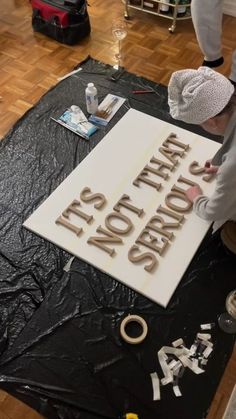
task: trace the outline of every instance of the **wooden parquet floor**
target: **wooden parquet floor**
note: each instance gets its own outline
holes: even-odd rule
[[[89,0],[89,12],[92,29],[91,35],[79,44],[72,47],[63,45],[32,31],[31,22],[31,7],[28,0],[0,0],[0,94],[2,98],[0,102],[0,139],[4,136],[12,126],[27,110],[31,108],[48,89],[57,83],[57,78],[72,70],[74,66],[84,59],[89,54],[94,58],[113,65],[115,64],[114,55],[117,49],[111,33],[111,23],[114,18],[123,16],[124,8],[120,0]],[[122,48],[124,55],[123,64],[128,71],[145,77],[162,84],[167,85],[172,71],[184,68],[197,68],[202,63],[202,56],[197,43],[191,21],[178,21],[175,34],[171,34],[167,31],[171,21],[131,9],[132,18],[128,23],[128,36],[123,42]],[[221,419],[236,379],[236,351],[234,351],[213,402],[207,419]],[[4,392],[0,390],[0,419],[38,419],[42,417],[25,405]],[[235,47],[235,38],[236,18],[225,15],[223,25],[223,52],[225,59],[225,64],[218,70],[228,77],[230,70],[232,51]]]

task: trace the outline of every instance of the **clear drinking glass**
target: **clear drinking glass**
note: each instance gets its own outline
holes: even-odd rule
[[[218,319],[218,323],[220,327],[224,332],[229,333],[236,333],[236,290],[233,290],[233,291],[229,293],[226,299],[226,310],[228,311],[220,315]]]
[[[121,42],[127,35],[127,25],[124,19],[115,19],[112,23],[112,33],[116,41],[117,39],[118,43],[118,52],[119,53],[115,54],[115,58],[119,61],[122,57],[121,52]]]

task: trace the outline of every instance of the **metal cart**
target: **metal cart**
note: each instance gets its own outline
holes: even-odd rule
[[[125,8],[124,15],[125,19],[130,19],[129,12],[129,8],[135,9],[152,14],[158,16],[172,20],[172,25],[168,28],[170,33],[174,33],[176,26],[178,20],[184,20],[191,19],[191,9],[190,11],[191,4],[189,0],[189,3],[183,5],[179,4],[181,0],[175,0],[175,4],[164,2],[161,0],[123,0]],[[168,13],[163,13],[161,7],[164,5],[169,6],[169,10]],[[186,7],[186,11],[183,16],[178,12],[180,7],[184,7],[182,6]]]

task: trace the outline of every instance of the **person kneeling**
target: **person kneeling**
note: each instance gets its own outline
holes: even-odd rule
[[[193,204],[193,209],[198,216],[208,221],[213,222],[213,233],[221,227],[221,238],[226,247],[234,253],[236,253],[236,97],[233,85],[227,78],[208,67],[200,67],[196,70],[192,69],[187,69],[174,72],[171,77],[168,88],[168,101],[171,116],[175,119],[183,121],[186,123],[199,125],[206,131],[212,134],[223,136],[223,144],[211,161],[206,162],[205,169],[207,173],[217,172],[215,192],[209,197],[204,195],[200,187],[196,186],[190,187],[186,193],[188,197]]]

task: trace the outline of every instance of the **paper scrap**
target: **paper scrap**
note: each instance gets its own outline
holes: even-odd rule
[[[184,345],[183,339],[181,338],[178,339],[173,342],[172,341],[172,346],[177,347],[181,345]]]
[[[212,329],[215,325],[215,323],[210,323],[206,324],[201,324],[200,326],[201,330],[208,330]]]
[[[182,395],[182,394],[178,385],[174,385],[173,388],[174,393],[176,397],[181,397]]]
[[[159,400],[161,399],[160,392],[160,381],[156,372],[150,374],[152,382],[153,392],[153,399],[154,401]]]
[[[198,333],[197,335],[197,339],[198,338],[202,340],[210,340],[211,338],[211,334]]]
[[[82,67],[79,68],[68,73],[61,77],[57,78],[58,81],[61,81],[69,77],[70,76],[75,74],[81,71],[82,69]]]

